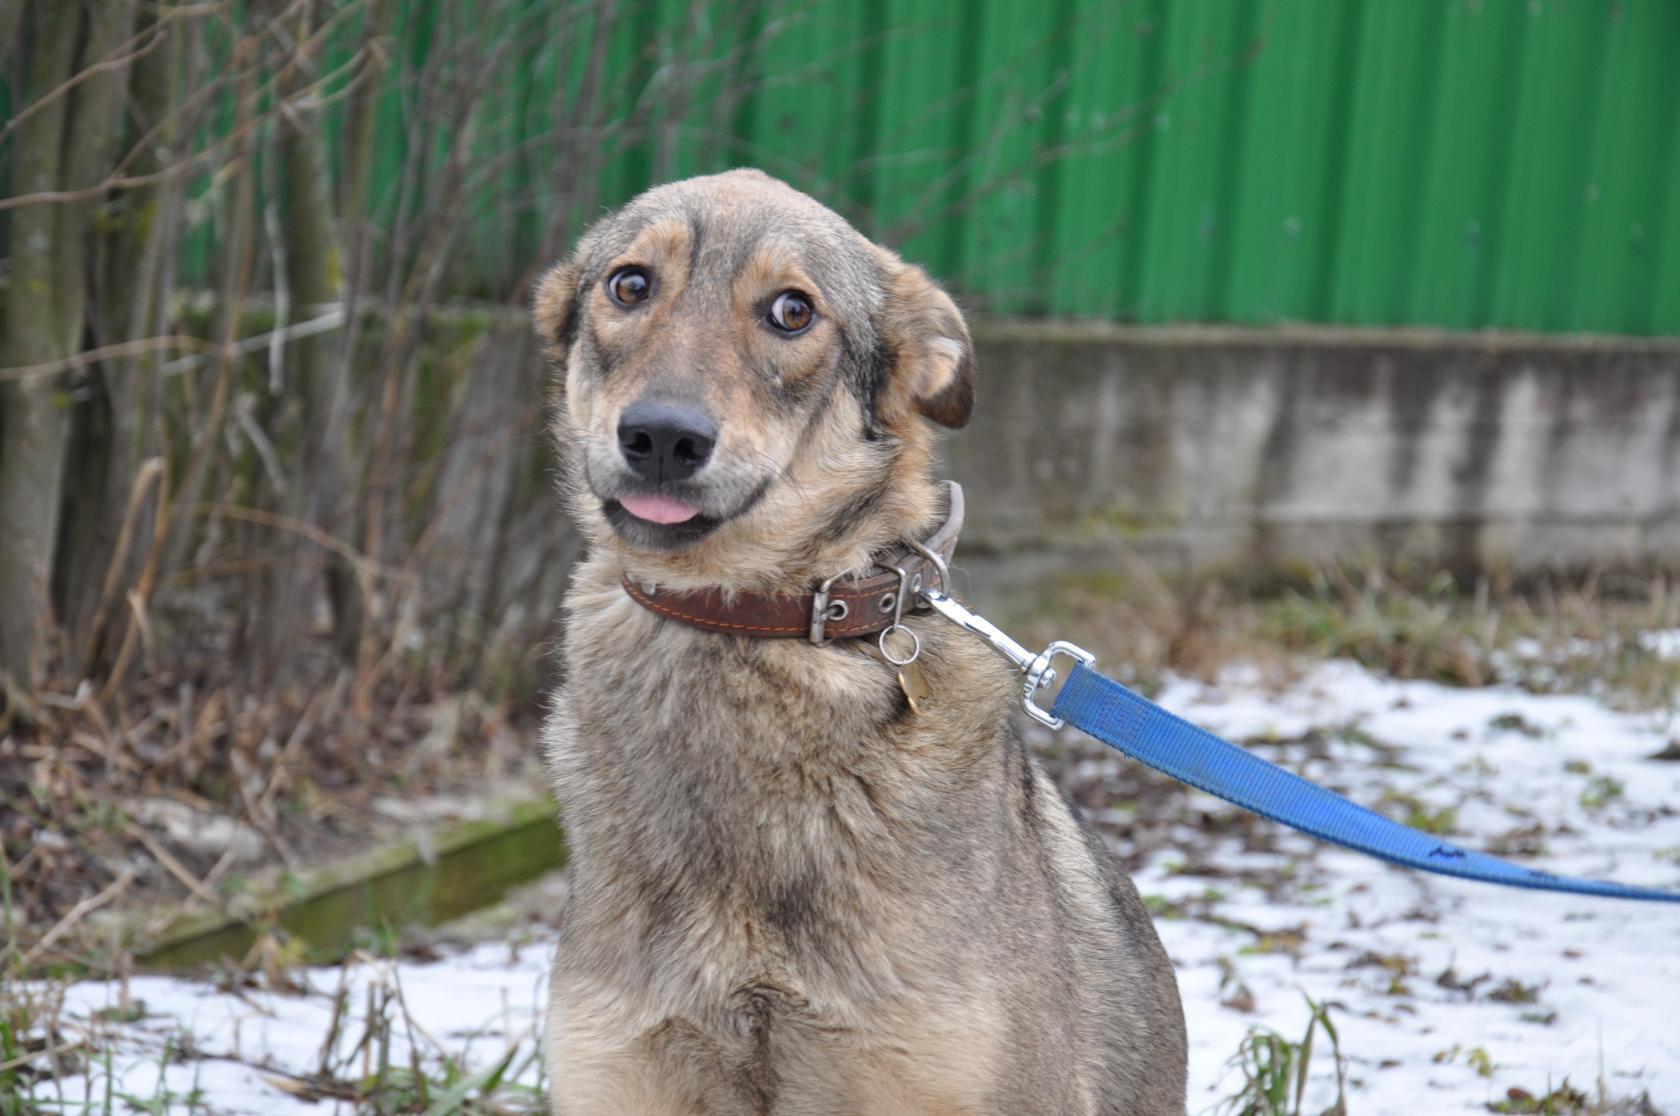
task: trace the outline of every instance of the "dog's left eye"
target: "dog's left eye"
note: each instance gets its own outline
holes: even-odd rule
[[[768,311],[768,320],[776,328],[787,333],[799,333],[808,328],[814,318],[814,310],[809,300],[797,291],[786,291],[777,296]]]
[[[619,269],[607,279],[606,288],[610,297],[621,306],[628,308],[644,302],[651,293],[651,281],[646,271],[640,267],[630,266]]]

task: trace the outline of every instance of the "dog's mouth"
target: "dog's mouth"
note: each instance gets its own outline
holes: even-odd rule
[[[699,510],[689,504],[669,496],[657,494],[626,494],[617,501],[620,507],[638,520],[664,526],[672,526],[682,524],[699,516]]]
[[[669,495],[645,493],[641,494],[626,493],[617,498],[604,500],[602,506],[605,517],[615,532],[633,545],[658,550],[679,550],[693,545],[712,533],[732,516],[718,517],[704,514],[694,505]]]
[[[616,534],[633,546],[652,550],[675,551],[693,546],[727,523],[743,515],[758,503],[776,479],[772,476],[766,478],[743,499],[726,511],[715,513],[706,509],[702,500],[682,490],[652,490],[628,488],[611,497],[603,496],[598,489],[592,489],[600,500],[604,516]]]

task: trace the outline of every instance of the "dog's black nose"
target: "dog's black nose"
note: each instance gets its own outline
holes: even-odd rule
[[[624,459],[638,475],[653,482],[687,479],[701,468],[711,456],[717,436],[716,424],[706,412],[694,406],[659,400],[641,400],[625,409],[618,428],[618,439]]]

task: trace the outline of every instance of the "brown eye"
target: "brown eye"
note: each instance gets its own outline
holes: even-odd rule
[[[802,332],[810,325],[814,318],[814,310],[809,300],[797,291],[786,291],[777,296],[769,310],[768,319],[773,326],[786,333],[795,334]]]
[[[606,288],[609,295],[620,306],[631,307],[646,301],[651,292],[651,281],[646,271],[640,267],[630,266],[618,269],[607,279]]]

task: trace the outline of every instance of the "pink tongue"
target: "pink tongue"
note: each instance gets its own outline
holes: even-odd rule
[[[657,495],[635,495],[620,497],[620,504],[630,513],[640,519],[659,524],[675,524],[689,520],[698,514],[696,509],[675,499]]]

